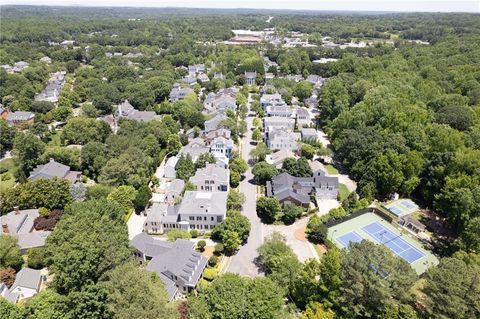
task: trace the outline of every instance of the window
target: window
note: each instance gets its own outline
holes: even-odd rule
[[[214,221],[214,217],[211,217],[211,221]]]
[[[200,221],[202,220],[202,217],[201,216],[197,216],[197,219],[195,220]]]
[[[194,216],[189,216],[189,220],[193,221],[194,220]]]
[[[207,219],[206,215],[204,218],[204,221],[208,220]]]

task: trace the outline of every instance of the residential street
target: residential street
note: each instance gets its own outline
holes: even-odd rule
[[[241,246],[240,250],[231,258],[227,270],[228,272],[237,273],[243,276],[255,277],[261,274],[254,262],[256,257],[258,256],[257,249],[263,242],[263,229],[264,225],[261,222],[256,213],[256,186],[249,181],[254,178],[251,171],[251,166],[245,174],[245,179],[240,183],[239,190],[246,196],[246,201],[243,206],[243,214],[247,216],[251,222],[251,229],[248,241],[245,245]],[[253,123],[253,117],[248,116],[246,120],[247,121],[248,131],[246,136],[243,140],[242,149],[242,158],[248,162],[249,160],[249,152],[254,146],[250,145]]]

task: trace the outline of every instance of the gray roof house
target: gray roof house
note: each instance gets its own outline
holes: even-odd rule
[[[194,243],[183,239],[178,239],[174,242],[169,242],[156,239],[144,233],[140,233],[132,239],[131,244],[136,250],[134,254],[136,258],[142,262],[149,260],[146,270],[150,272],[155,272],[160,278],[164,282],[170,301],[175,300],[195,288],[202,275],[207,263],[207,259],[194,249]]]
[[[229,129],[223,128],[219,128],[219,129],[212,131],[209,132],[204,135],[205,139],[205,142],[207,146],[210,146],[213,140],[218,137],[223,137],[227,139],[230,139],[231,137],[231,132]]]
[[[302,107],[298,107],[296,111],[296,114],[297,126],[299,129],[303,127],[309,126],[312,123],[310,114],[307,109]]]
[[[8,301],[15,304],[18,300],[19,299],[19,295],[14,293],[11,293],[5,283],[1,282],[0,285],[0,296],[4,298]]]
[[[275,117],[266,117],[262,120],[264,120],[264,128],[265,126],[267,132],[276,129],[288,131],[293,131],[295,126],[295,119],[291,118]]]
[[[58,102],[59,96],[64,86],[65,82],[65,78],[66,72],[62,71],[60,72],[56,72],[51,75],[46,86],[40,93],[35,96],[35,101],[47,101],[55,103]]]
[[[194,176],[190,177],[189,181],[195,185],[196,185],[198,191],[221,192],[227,192],[229,188],[229,170],[218,166],[219,165],[207,163],[206,167],[198,169],[197,170]]]
[[[285,149],[281,149],[273,153],[266,156],[266,162],[270,164],[275,166],[277,168],[281,168],[285,159],[290,158],[297,158],[296,154],[289,150]]]
[[[56,178],[65,179],[73,183],[78,182],[82,173],[78,171],[71,171],[70,167],[66,165],[59,163],[52,159],[44,165],[39,165],[30,172],[28,179],[32,180],[41,178],[50,179]]]
[[[141,111],[137,110],[130,104],[128,100],[124,100],[124,102],[118,104],[115,112],[115,118],[118,122],[118,120],[123,117],[132,120],[143,122],[147,122],[155,119],[159,119],[155,112],[151,111]]]
[[[50,233],[49,231],[36,231],[34,228],[34,221],[39,215],[38,209],[19,210],[16,206],[13,211],[0,217],[0,222],[2,227],[0,230],[0,235],[9,235],[17,238],[17,244],[22,251],[32,248],[44,246],[46,239]]]
[[[318,139],[318,132],[316,129],[310,128],[304,128],[302,129],[301,130],[301,136],[303,141],[317,141]]]
[[[7,116],[6,120],[9,125],[19,125],[23,123],[33,123],[34,117],[35,119],[35,115],[33,112],[25,111],[16,111],[14,112],[10,112]]]
[[[247,85],[255,85],[256,81],[257,74],[256,70],[255,72],[248,72],[246,70],[244,74]]]
[[[188,68],[188,72],[192,74],[203,72],[205,72],[205,65],[203,64],[195,64],[193,65],[189,65]]]
[[[313,177],[315,185],[315,192],[317,200],[328,199],[337,199],[339,191],[339,180],[338,176],[329,176],[323,169],[313,170]]]
[[[204,102],[204,108],[208,113],[212,113],[214,112],[223,110],[224,111],[228,110],[235,111],[237,107],[236,103],[236,99],[235,97],[228,94],[223,94],[213,95],[209,94],[207,97]]]
[[[167,178],[173,179],[176,178],[176,172],[175,168],[178,162],[179,157],[173,156],[169,158],[168,159],[164,167],[164,177]]]
[[[300,134],[298,133],[289,132],[282,130],[275,130],[268,133],[267,145],[270,150],[276,150],[285,149],[294,152],[299,150],[300,146],[297,141],[300,140]]]
[[[189,94],[195,91],[192,90],[194,89],[188,88],[184,88],[179,85],[181,84],[175,83],[173,86],[171,91],[170,92],[169,98],[170,102],[175,102],[183,99]]]
[[[209,153],[210,149],[210,148],[206,146],[204,140],[201,138],[193,138],[187,145],[182,147],[179,152],[180,153],[176,156],[178,157],[182,155],[190,155],[193,161],[196,162],[196,161],[201,154]]]
[[[292,109],[286,105],[281,106],[277,105],[273,106],[269,105],[265,107],[265,111],[268,117],[280,117],[289,118],[293,117],[293,113],[294,114]]]
[[[143,227],[143,231],[147,233],[163,234],[167,228],[176,228],[164,226],[164,224],[177,223],[178,221],[178,216],[177,211],[178,207],[173,206],[167,203],[162,203],[154,202],[150,207],[146,209],[147,216],[144,222]]]
[[[221,121],[227,118],[226,114],[220,113],[216,115],[211,119],[207,121],[206,120],[204,124],[205,128],[204,131],[207,133],[211,131],[217,130]]]
[[[233,152],[234,148],[234,144],[233,140],[221,136],[215,138],[211,141],[210,148],[211,153],[219,153],[223,154],[227,157],[230,158]]]
[[[285,172],[273,177],[271,181],[267,182],[267,196],[274,196],[284,205],[289,204],[293,204],[306,207],[310,205],[310,196],[314,189],[314,185],[313,178],[310,177],[304,178],[295,177]]]
[[[268,106],[286,106],[286,104],[281,95],[282,94],[275,93],[273,94],[263,94],[260,99],[260,103],[261,105],[264,109]]]
[[[168,186],[165,191],[165,201],[170,204],[175,204],[176,201],[178,201],[182,194],[185,186],[185,182],[183,180],[179,179],[174,179]]]
[[[16,275],[15,281],[9,291],[11,295],[12,294],[16,294],[18,296],[18,300],[21,300],[32,297],[40,291],[40,287],[42,282],[42,278],[40,270],[37,270],[29,268],[22,268]]]
[[[180,228],[188,230],[191,229],[196,229],[202,231],[211,230],[219,223],[223,221],[226,217],[227,192],[216,192],[194,191],[188,191],[184,193],[183,199],[180,205],[178,212],[180,220]]]

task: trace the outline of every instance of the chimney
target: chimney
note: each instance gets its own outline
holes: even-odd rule
[[[50,162],[54,162],[54,159],[52,158],[49,159]]]
[[[7,224],[5,223],[2,224],[2,229],[4,234],[9,234],[9,229]]]
[[[19,206],[14,206],[16,207],[13,207],[15,215],[19,215],[20,213]]]

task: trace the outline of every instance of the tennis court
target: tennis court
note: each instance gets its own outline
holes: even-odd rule
[[[404,231],[399,226],[395,227],[395,225],[388,222],[372,212],[369,212],[344,221],[328,228],[328,238],[340,248],[347,248],[353,243],[359,242],[363,240],[369,240],[375,243],[384,245],[390,249],[393,253],[406,261],[420,274],[424,272],[433,265],[438,264],[438,259],[430,252],[422,247],[420,242],[414,239],[414,235]]]
[[[420,251],[404,240],[398,235],[389,230],[378,222],[374,222],[361,228],[368,234],[378,242],[386,246],[394,253],[405,260],[410,264],[423,257],[425,254]]]

